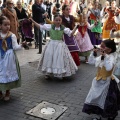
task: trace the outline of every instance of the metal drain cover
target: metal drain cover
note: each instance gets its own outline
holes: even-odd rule
[[[53,108],[48,107],[46,108],[42,108],[41,111],[42,114],[50,115],[54,113],[55,113],[55,109]]]
[[[29,111],[25,113],[36,117],[37,117],[47,120],[55,120],[62,114],[67,110],[67,107],[54,104],[43,101],[43,102],[39,104],[35,107]]]

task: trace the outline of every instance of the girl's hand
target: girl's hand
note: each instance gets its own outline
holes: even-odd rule
[[[33,22],[33,19],[31,18],[28,19],[32,22]]]
[[[43,15],[43,16],[47,18],[48,14],[46,11]]]
[[[21,43],[21,44],[23,48],[26,44],[26,41],[25,41]]]
[[[25,50],[29,50],[29,47],[25,41],[23,43],[22,41],[22,46]]]
[[[116,28],[112,28],[112,32],[115,32],[116,30]]]
[[[113,14],[116,16],[120,15],[119,14],[119,11],[118,11]]]
[[[104,60],[106,53],[103,51],[101,51],[101,60]]]
[[[98,25],[98,21],[95,21],[94,24],[95,26]]]
[[[103,56],[107,55],[106,54],[104,50],[100,50],[100,54]]]
[[[98,48],[94,48],[93,51],[97,53],[99,50]]]

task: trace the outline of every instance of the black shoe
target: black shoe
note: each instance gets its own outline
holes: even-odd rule
[[[43,40],[43,42],[46,42],[46,40]]]
[[[32,46],[32,45],[31,41],[29,44],[28,42],[28,46]]]
[[[42,45],[45,45],[45,43],[42,43]]]
[[[115,117],[110,117],[112,118],[108,118],[108,120],[115,120]]]

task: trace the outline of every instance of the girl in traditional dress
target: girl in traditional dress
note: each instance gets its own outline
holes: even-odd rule
[[[38,24],[34,21],[31,19],[33,23],[34,23],[36,27],[40,28],[40,30],[45,30],[50,31],[50,40],[48,44],[46,46],[42,55],[41,59],[39,63],[38,70],[42,70],[43,73],[45,73],[46,77],[47,80],[49,76],[47,75],[53,74],[55,78],[56,77],[63,77],[72,76],[70,75],[75,74],[76,70],[78,69],[68,49],[66,45],[62,40],[64,33],[70,36],[74,34],[74,33],[77,28],[75,27],[73,31],[72,32],[69,28],[65,28],[62,24],[61,26],[62,20],[60,16],[61,15],[55,15],[54,20],[54,24],[46,24],[42,25]]]
[[[81,65],[80,64],[80,59],[78,53],[79,51],[80,53],[80,50],[74,36],[69,37],[68,35],[64,33],[64,37],[63,38],[66,44],[67,45],[70,52],[77,66]],[[67,5],[63,5],[62,8],[62,13],[64,14],[61,15],[62,21],[62,25],[64,25],[64,26],[69,28],[71,31],[75,26],[75,22],[79,22],[79,18],[77,18],[72,15],[70,15],[70,7]],[[46,22],[52,24],[53,22],[48,19],[46,19]]]
[[[78,45],[80,49],[80,56],[84,56],[85,58],[86,64],[88,61],[88,56],[89,56],[91,51],[93,48],[93,46],[90,39],[88,34],[87,29],[91,29],[96,26],[94,24],[90,25],[87,21],[87,17],[84,13],[83,15],[81,14],[80,18],[81,18],[79,27],[78,28],[78,33],[76,34],[76,38]],[[96,25],[96,22],[95,23]]]
[[[107,19],[103,20],[105,21],[103,26],[103,30],[102,37],[104,39],[110,38],[110,31],[112,28],[116,28],[116,30],[120,30],[120,25],[116,23],[115,22],[115,12],[116,12],[118,8],[116,6],[116,1],[112,1],[111,4],[111,6],[106,9],[106,11],[108,15]]]
[[[99,45],[101,42],[101,35],[102,31],[101,26],[100,15],[100,11],[98,7],[99,5],[99,3],[95,2],[93,2],[92,5],[92,9],[89,9],[88,12],[89,22],[90,24],[94,24],[94,22],[97,22],[98,23],[95,27],[90,30],[88,30],[88,31],[90,38],[91,41],[93,45]]]
[[[92,85],[86,99],[84,104],[83,109],[82,111],[90,115],[94,114],[97,116],[92,120],[101,120],[101,117],[106,118],[108,119],[106,120],[115,120],[115,118],[118,114],[118,110],[120,110],[120,92],[118,88],[117,82],[115,75],[114,78],[112,74],[114,67],[114,66],[116,62],[116,55],[115,50],[116,52],[116,46],[114,41],[109,39],[107,39],[101,43],[101,54],[99,57],[95,58],[95,66],[99,68],[98,69],[96,76],[93,80]],[[94,50],[95,52],[98,50]]]
[[[21,45],[18,45],[16,36],[14,35],[16,34],[14,34],[9,31],[10,29],[10,21],[5,16],[1,16],[3,17],[0,17],[0,26],[1,30],[0,35],[0,99],[5,99],[3,100],[8,101],[10,98],[10,90],[14,88],[20,87],[21,85],[21,78],[19,64],[16,56],[14,50],[16,50],[21,49]],[[3,95],[3,91],[5,91],[5,95]]]
[[[64,38],[66,45],[67,45],[70,52],[77,66],[81,65],[80,64],[80,61],[78,53],[80,50],[74,36],[69,37],[67,34],[64,34]],[[63,5],[62,10],[63,14],[61,15],[62,19],[62,23],[66,28],[67,26],[70,30],[74,30],[73,29],[75,26],[75,22],[79,22],[79,18],[74,17],[73,15],[70,15],[70,7],[67,5]]]

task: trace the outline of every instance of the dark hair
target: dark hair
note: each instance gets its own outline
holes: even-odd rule
[[[65,8],[69,6],[70,5],[63,5],[62,7],[62,11],[66,9]]]
[[[112,53],[116,51],[116,45],[114,41],[114,38],[113,40],[109,39],[105,39],[107,40],[102,41],[105,45],[107,47],[111,49],[111,52],[109,53]]]
[[[8,20],[9,19],[5,16],[0,16],[0,26],[2,24],[4,20]]]
[[[33,0],[30,0],[29,3],[29,5],[32,1]]]
[[[58,17],[62,18],[60,14],[55,14],[54,16],[54,20],[57,16]]]

